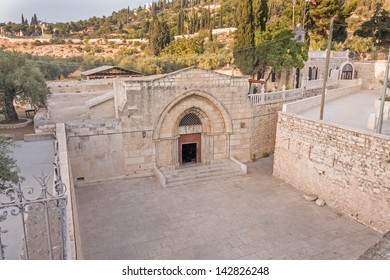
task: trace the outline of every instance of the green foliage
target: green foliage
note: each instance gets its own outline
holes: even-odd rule
[[[256,0],[255,2],[254,9],[255,13],[254,17],[255,21],[255,26],[257,28],[255,29],[260,28],[261,31],[265,31],[266,29],[266,24],[269,18],[269,12],[268,1],[266,0]]]
[[[234,62],[243,73],[248,75],[253,74],[253,70],[255,65],[255,55],[254,47],[255,43],[254,26],[253,9],[253,5],[252,0],[246,0],[244,1],[237,1],[237,28],[234,45]]]
[[[25,56],[18,53],[8,53],[0,50],[0,103],[4,116],[7,121],[16,121],[18,118],[13,102],[17,96],[19,101],[30,105],[37,108],[46,106],[46,96],[50,93],[45,83],[44,76],[38,67],[32,63],[32,61],[27,60]]]
[[[379,3],[376,7],[375,11],[371,19],[363,23],[360,29],[357,30],[354,34],[361,37],[368,38],[370,37],[373,38],[375,43],[379,45],[385,45],[390,44],[390,12],[384,9],[383,8],[383,4]]]
[[[20,171],[16,164],[16,160],[10,156],[11,149],[15,146],[12,141],[12,138],[9,136],[0,134],[0,191],[10,187],[14,185],[22,182],[24,178],[21,176]]]
[[[179,38],[171,42],[168,46],[164,48],[161,54],[162,55],[167,55],[182,56],[189,55],[202,54],[204,51],[204,38],[201,36],[194,36],[196,37],[188,38]]]
[[[331,18],[337,15],[342,8],[344,1],[342,0],[323,0],[321,1],[317,1],[317,5],[315,6],[308,4],[309,10],[309,21],[308,25],[310,34],[310,45],[311,49],[326,49],[327,45],[330,22]],[[343,36],[342,30],[340,35],[336,28],[335,28],[334,36]],[[338,22],[341,23],[342,19],[338,18]]]
[[[81,59],[76,57],[72,58],[57,58],[46,56],[36,56],[26,55],[27,59],[32,61],[36,65],[38,66],[41,71],[44,75],[45,79],[50,80],[54,80],[61,79],[62,76],[66,78],[80,67]]]
[[[148,34],[150,51],[151,51],[153,55],[158,56],[163,49],[171,42],[171,37],[169,28],[165,20],[163,19],[158,19],[156,15],[152,20],[150,29]]]
[[[357,36],[353,36],[346,42],[346,46],[352,51],[357,52],[355,53],[359,54],[361,59],[364,59],[366,54],[374,51],[375,49],[374,42],[373,44],[373,39],[370,37],[365,38]]]
[[[257,66],[256,70],[261,75],[259,76],[268,80],[271,76],[263,77],[268,68],[272,68],[271,75],[272,71],[279,72],[284,69],[298,68],[302,68],[307,58],[307,47],[302,43],[291,39],[293,35],[291,30],[286,29],[275,32],[268,31],[260,34],[258,40],[256,48]]]

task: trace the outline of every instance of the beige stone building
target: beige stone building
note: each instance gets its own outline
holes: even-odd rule
[[[188,68],[169,74],[118,80],[114,85],[114,90],[87,102],[90,118],[89,120],[70,122],[66,124],[71,163],[75,178],[82,180],[103,180],[125,176],[144,176],[152,173],[154,168],[176,168],[187,163],[211,164],[232,157],[240,161],[248,162],[253,154],[259,155],[263,152],[271,152],[275,143],[264,141],[264,145],[258,145],[256,135],[273,139],[267,135],[268,124],[259,125],[261,110],[255,110],[248,96],[249,84],[247,77],[235,77],[195,68]],[[254,131],[264,129],[264,133],[258,133]],[[276,118],[272,120],[276,125]]]

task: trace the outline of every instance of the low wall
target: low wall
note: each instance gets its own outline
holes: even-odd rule
[[[48,82],[47,85],[52,93],[71,93],[90,92],[105,91],[109,91],[113,89],[113,85],[116,79],[98,79],[96,80],[92,80],[70,81],[60,81]]]
[[[256,155],[256,158],[262,157],[263,154],[268,153],[273,153],[275,144],[276,130],[278,114],[278,111],[281,111],[284,102],[270,104],[255,106],[252,107],[252,113],[253,117],[252,122],[252,132],[250,146],[250,152],[251,156]]]
[[[298,113],[308,110],[321,104],[321,94],[316,96],[305,99],[289,103],[284,104],[282,110],[283,112]],[[331,101],[356,92],[362,89],[362,85],[357,85],[329,90],[326,91],[326,96],[325,98],[326,102]]]
[[[78,215],[76,199],[71,167],[69,161],[65,126],[62,122],[62,124],[56,124],[56,136],[58,143],[58,154],[60,166],[60,174],[62,182],[67,188],[67,192],[66,221],[66,242],[65,247],[66,255],[66,259],[70,260],[83,259],[83,255],[80,235]]]
[[[363,132],[324,122],[316,121],[289,113],[279,113],[274,159],[274,175],[306,193],[313,193],[324,199],[331,206],[351,216],[357,220],[383,233],[390,231],[390,137],[381,135]]]

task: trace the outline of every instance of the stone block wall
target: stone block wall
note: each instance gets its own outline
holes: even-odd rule
[[[383,90],[383,85],[378,81],[384,80],[384,76],[386,65],[386,61],[357,61],[353,62],[355,69],[357,73],[357,78],[361,78],[363,81],[362,87],[365,89]]]
[[[282,111],[283,102],[278,102],[280,103],[275,103],[266,105],[254,106],[252,108],[253,113],[252,126],[252,135],[250,141],[250,151],[251,155],[255,154],[257,158],[262,157],[264,153],[273,153],[275,144],[277,122],[278,116],[278,111]]]
[[[118,178],[124,175],[123,141],[122,128],[120,123],[115,120],[107,120],[101,121],[93,120],[95,121],[73,122],[66,124],[66,127],[69,155],[75,181],[94,181]]]
[[[67,81],[62,81],[48,82],[47,85],[52,93],[71,93],[86,92],[90,92],[109,91],[113,89],[113,85],[116,79],[101,79],[97,80]]]
[[[351,216],[361,222],[383,233],[390,230],[390,137],[348,129],[340,126],[312,120],[288,113],[279,113],[275,150],[274,175],[306,193],[313,193],[326,200],[327,204]]]
[[[127,132],[123,133],[123,145],[124,175],[132,177],[149,175],[151,174],[156,161],[155,156],[155,145],[152,139],[152,131],[137,131],[135,132]]]

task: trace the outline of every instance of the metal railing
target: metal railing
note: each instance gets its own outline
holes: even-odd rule
[[[52,183],[51,175],[45,176],[35,177],[40,186],[36,187],[22,187],[21,185],[13,186],[0,190],[0,220],[4,220],[9,218],[18,216],[21,217],[22,239],[24,252],[24,256],[27,260],[31,258],[29,247],[28,227],[27,216],[34,213],[43,213],[44,217],[43,221],[42,236],[47,237],[48,254],[50,259],[66,259],[65,242],[66,241],[65,234],[66,233],[65,212],[67,201],[67,188],[62,182],[59,168],[58,149],[58,145],[55,141],[56,149],[54,168],[54,187]],[[53,236],[52,219],[53,216],[58,219],[60,227],[60,251],[59,256],[54,256],[54,249],[52,237]],[[0,227],[0,260],[5,259],[3,248],[7,245],[2,243],[1,235],[8,232]],[[40,221],[34,221],[35,224]]]

